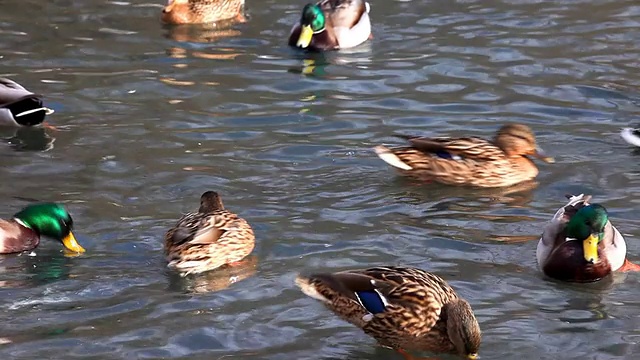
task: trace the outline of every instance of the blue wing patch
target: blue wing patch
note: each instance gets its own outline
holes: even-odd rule
[[[384,311],[387,303],[379,293],[374,290],[369,291],[363,291],[355,293],[363,307],[365,307],[370,313],[375,314],[380,313]]]
[[[443,151],[440,151],[433,153],[437,156],[444,159],[459,160],[460,160],[462,159],[463,158],[457,155],[453,155],[447,152]]]

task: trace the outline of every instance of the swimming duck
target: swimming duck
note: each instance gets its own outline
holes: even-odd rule
[[[623,139],[628,143],[632,145],[640,147],[640,129],[634,128],[623,128],[620,134]]]
[[[538,264],[541,270],[548,276],[560,280],[576,282],[591,282],[599,280],[614,271],[640,271],[640,266],[629,262],[626,258],[626,244],[622,235],[610,222],[606,208],[602,205],[588,203],[591,197],[581,194],[576,196],[568,195],[569,202],[557,211],[552,219],[545,227],[541,238],[538,243],[536,254]]]
[[[537,166],[526,156],[532,156],[548,163],[554,162],[553,158],[547,156],[536,144],[535,136],[528,126],[520,124],[506,124],[499,129],[492,141],[476,137],[454,138],[443,137],[433,138],[397,135],[409,141],[411,146],[391,149],[384,146],[378,146],[373,149],[381,159],[390,165],[399,169],[402,174],[422,180],[433,181],[449,185],[467,185],[481,187],[505,187],[535,178],[538,173]]]
[[[322,0],[315,4],[308,3],[303,9],[300,20],[292,28],[289,39],[289,46],[320,51],[343,49],[354,47],[361,44],[371,37],[371,26],[369,16],[370,4],[362,0]]]
[[[323,273],[307,276],[299,275],[295,282],[305,294],[324,303],[328,308],[345,320],[363,329],[365,333],[375,338],[381,345],[395,349],[407,357],[411,358],[405,350],[429,351],[443,353],[455,353],[469,359],[476,359],[481,340],[481,332],[479,326],[469,303],[458,297],[454,290],[439,276],[416,268],[390,266],[330,273]]]
[[[165,253],[169,268],[179,271],[183,276],[200,273],[218,268],[224,265],[233,265],[249,255],[255,246],[255,238],[253,230],[246,220],[225,209],[219,194],[213,191],[207,191],[201,195],[199,211],[185,214],[180,218],[175,226],[168,230],[165,236]]]
[[[12,219],[8,220],[0,220],[0,254],[14,253],[31,250],[35,248],[39,245],[41,236],[47,236],[62,242],[65,248],[72,252],[81,253],[86,251],[78,244],[72,232],[73,225],[73,221],[70,215],[62,205],[54,203],[40,203],[28,206],[14,215]]]
[[[0,78],[0,125],[18,126],[22,126],[26,127],[41,124],[44,120],[46,115],[52,114],[53,110],[43,106],[42,97],[27,90],[16,82],[6,78]]]
[[[167,4],[162,11],[161,19],[164,23],[175,24],[190,24],[211,23],[220,21],[233,19],[240,23],[245,21],[243,14],[244,0],[168,0]]]

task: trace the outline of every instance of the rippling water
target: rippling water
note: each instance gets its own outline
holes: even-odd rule
[[[69,358],[96,359],[386,359],[398,357],[301,294],[292,284],[297,271],[314,268],[333,270],[382,264],[408,264],[441,273],[473,305],[483,331],[482,359],[632,359],[640,351],[639,276],[632,274],[589,285],[562,284],[546,280],[537,269],[534,253],[541,226],[564,201],[564,193],[590,193],[608,208],[614,223],[627,237],[630,259],[640,259],[636,236],[640,231],[635,195],[640,191],[639,153],[622,142],[617,131],[637,121],[639,73],[640,9],[636,1],[472,1],[372,1],[373,41],[348,52],[306,55],[285,47],[287,34],[303,3],[294,0],[248,1],[249,22],[226,29],[161,26],[158,20],[161,3],[83,0],[3,0],[0,13],[0,75],[11,77],[32,91],[46,94],[46,104],[57,111],[47,120],[58,129],[0,129],[0,174],[4,182],[2,216],[9,216],[33,200],[65,202],[75,219],[77,236],[88,252],[78,258],[65,258],[57,244],[47,241],[31,255],[0,256],[0,359]],[[543,148],[557,159],[556,165],[541,164],[537,183],[513,190],[478,191],[419,184],[399,178],[371,152],[372,145],[400,143],[392,133],[489,136],[507,120],[532,125]],[[210,188],[221,192],[227,206],[247,219],[257,232],[257,249],[242,267],[184,280],[164,269],[161,236],[181,213],[197,207],[199,195]]]

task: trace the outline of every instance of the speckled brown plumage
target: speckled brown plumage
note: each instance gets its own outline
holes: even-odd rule
[[[163,22],[173,24],[191,24],[210,23],[225,20],[234,19],[239,22],[245,22],[243,14],[244,0],[169,0],[167,5],[163,9],[161,18]]]
[[[458,297],[454,290],[439,276],[414,268],[389,266],[332,273],[316,274],[309,276],[299,276],[296,282],[305,294],[321,301],[330,309],[342,318],[359,327],[378,341],[382,345],[397,349],[416,350],[446,353],[454,353],[473,358],[479,349],[481,338],[479,326],[468,303]],[[372,314],[363,303],[362,292],[378,294],[385,305],[383,310]]]
[[[500,128],[492,141],[476,137],[452,138],[429,138],[421,137],[399,136],[408,140],[411,146],[390,149],[383,146],[377,146],[375,150],[379,157],[389,164],[399,169],[402,174],[422,180],[438,182],[449,185],[468,185],[482,187],[502,187],[512,185],[535,178],[538,173],[537,167],[527,156],[537,157],[547,162],[554,162],[551,158],[545,156],[537,146],[534,134],[528,126],[520,124],[509,124]]]
[[[169,267],[177,270],[184,275],[199,273],[215,269],[241,260],[251,253],[255,245],[255,238],[252,228],[246,221],[235,214],[225,209],[219,196],[216,192],[208,191],[201,196],[201,204],[199,210],[194,213],[187,213],[178,220],[177,224],[168,231],[165,236],[165,254]]]

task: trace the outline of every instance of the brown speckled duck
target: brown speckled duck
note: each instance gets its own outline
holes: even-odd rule
[[[237,215],[225,209],[218,193],[210,190],[201,195],[200,206],[197,212],[185,214],[180,218],[175,226],[168,230],[165,237],[165,254],[169,267],[179,271],[182,275],[195,274],[215,269],[225,265],[232,265],[240,261],[251,253],[255,245],[255,237],[252,229],[248,222]]]
[[[169,0],[167,4],[162,11],[161,19],[164,23],[175,24],[193,24],[212,23],[227,20],[234,20],[237,22],[246,22],[245,18],[243,14],[244,4],[244,0]]]
[[[62,205],[53,203],[41,203],[28,206],[14,215],[12,219],[8,220],[0,220],[0,254],[13,253],[32,250],[39,245],[41,236],[45,236],[50,237],[59,241],[70,251],[77,253],[82,253],[86,251],[78,244],[72,232],[73,225],[73,221],[70,215]]]
[[[435,138],[399,136],[409,141],[410,146],[390,149],[384,146],[378,146],[373,149],[382,160],[399,170],[402,174],[425,181],[434,181],[449,185],[463,185],[482,187],[502,187],[514,185],[535,178],[538,173],[537,167],[527,156],[532,156],[549,163],[554,162],[553,158],[546,156],[541,149],[537,147],[534,134],[528,126],[520,124],[506,124],[499,129],[492,141],[476,137],[452,138],[445,137]]]
[[[395,349],[408,358],[413,358],[404,350],[413,350],[443,353],[454,353],[469,359],[476,359],[481,341],[481,332],[479,326],[469,303],[458,297],[455,291],[440,277],[417,268],[389,266],[332,273],[322,273],[309,276],[298,276],[296,283],[305,294],[324,303],[328,308],[345,320],[361,328],[369,335],[375,338],[381,345]]]
[[[536,255],[540,269],[548,276],[559,280],[577,282],[591,282],[599,280],[615,271],[640,271],[640,266],[629,262],[626,257],[626,244],[622,235],[609,221],[607,210],[601,204],[589,204],[590,197],[582,194],[576,196],[568,195],[569,200],[568,204],[559,209],[550,222],[546,225],[542,236],[538,243]]]

